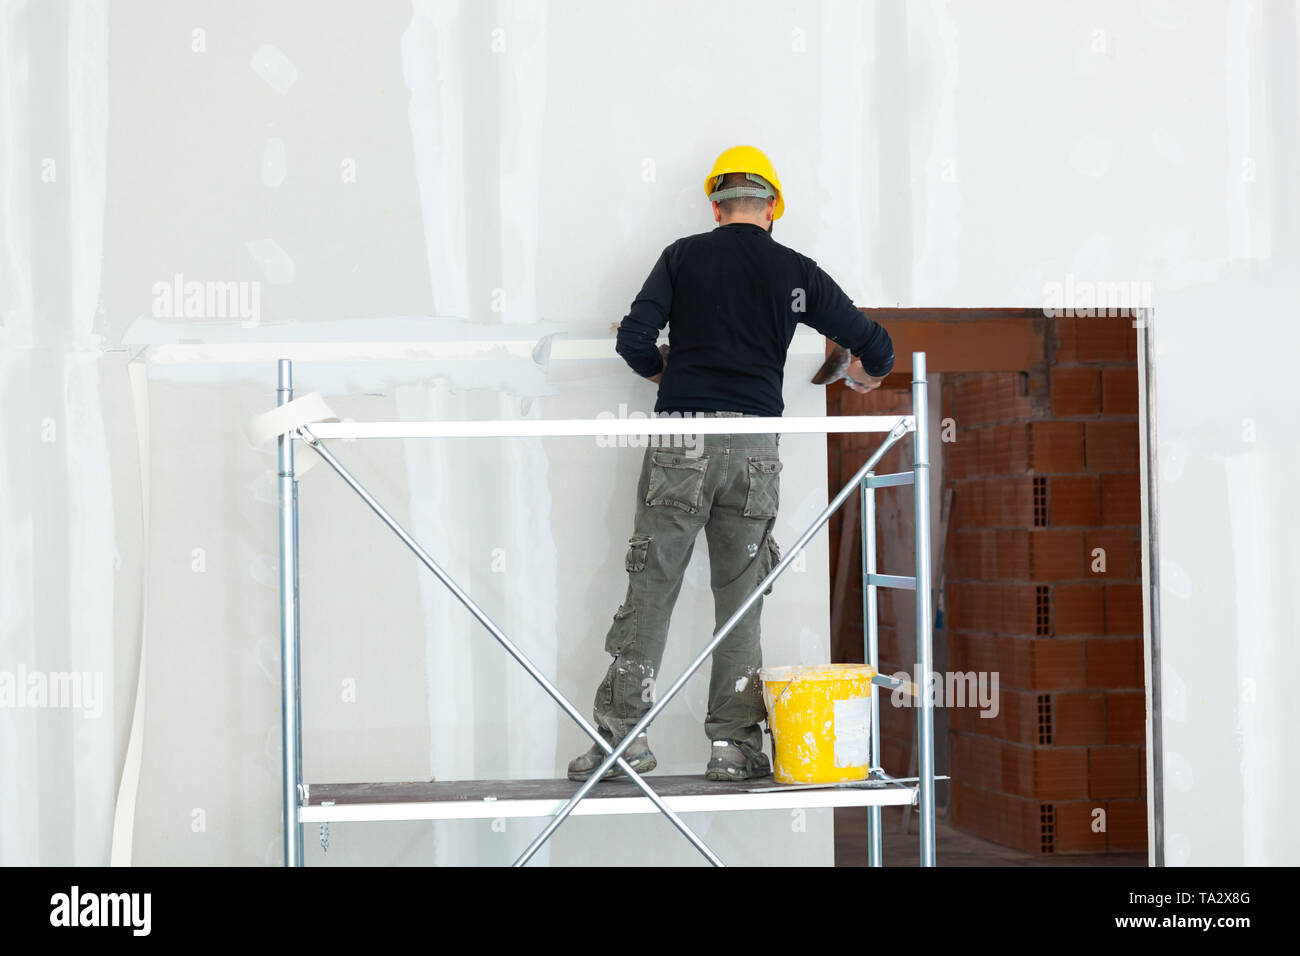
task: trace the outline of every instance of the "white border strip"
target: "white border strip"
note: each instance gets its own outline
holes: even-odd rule
[[[512,437],[666,435],[793,433],[891,432],[902,423],[912,432],[915,427],[912,416],[756,417],[722,417],[656,416],[646,418],[550,420],[411,421],[401,422],[315,422],[305,426],[314,437],[321,439],[476,437]]]
[[[533,352],[539,341],[537,336],[515,339],[468,339],[361,341],[278,341],[148,342],[131,333],[122,340],[125,346],[146,346],[145,357],[151,364],[274,362],[289,356],[296,362],[424,361],[533,359]],[[622,361],[615,351],[615,338],[571,338],[559,333],[550,342],[549,362],[603,360]],[[789,356],[824,355],[826,339],[818,334],[796,333],[788,350]],[[241,333],[215,328],[209,334],[215,336]],[[203,329],[185,328],[187,334],[204,335]],[[242,333],[249,338],[260,335],[255,331]],[[565,331],[553,328],[547,335]]]
[[[510,800],[506,799],[352,804],[325,806],[316,805],[299,807],[298,817],[301,823],[397,821],[404,820],[473,819],[554,816],[567,801],[563,799]],[[660,796],[670,809],[678,813],[837,807],[841,806],[910,805],[915,802],[915,788],[888,787],[871,789],[859,788],[717,795]],[[571,814],[600,816],[657,813],[657,808],[644,796],[582,800]]]

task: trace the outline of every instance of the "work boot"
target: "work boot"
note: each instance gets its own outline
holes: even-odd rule
[[[707,766],[705,775],[707,779],[715,781],[728,781],[754,779],[769,776],[771,772],[770,762],[763,752],[730,740],[717,740],[713,741],[711,758]]]
[[[648,746],[648,735],[642,732],[629,746],[622,756],[638,775],[654,770],[657,765],[657,759]],[[568,766],[568,779],[575,781],[586,781],[605,760],[608,754],[594,742],[587,752],[571,761]],[[624,771],[615,763],[600,779],[605,780],[625,776]],[[613,740],[602,732],[602,736],[614,746]]]

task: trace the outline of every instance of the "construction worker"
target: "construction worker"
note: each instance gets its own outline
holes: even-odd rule
[[[885,329],[863,313],[813,260],[774,241],[770,232],[785,210],[781,185],[771,161],[755,147],[738,146],[721,153],[704,182],[717,228],[680,239],[665,248],[619,328],[615,347],[634,372],[659,384],[655,413],[687,416],[780,416],[783,411],[782,382],[788,347],[800,321],[852,352],[848,384],[860,392],[875,388],[894,365],[893,343]],[[780,476],[779,433],[696,435],[695,447],[671,448],[652,440],[646,448],[636,492],[635,526],[624,561],[630,583],[606,636],[605,648],[614,658],[595,696],[595,724],[611,745],[620,742],[652,705],[672,611],[700,529],[706,532],[717,629],[728,619],[779,561],[779,548],[771,533],[778,512]],[[759,685],[761,596],[713,654],[705,732],[712,743],[705,776],[712,780],[742,780],[770,775],[760,724],[767,716]],[[568,777],[585,781],[603,761],[606,754],[595,745],[568,765]],[[643,733],[623,755],[636,772],[652,771],[657,761]],[[668,349],[657,348],[657,336],[668,326]]]

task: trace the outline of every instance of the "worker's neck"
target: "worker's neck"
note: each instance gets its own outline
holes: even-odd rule
[[[771,220],[762,219],[764,220],[742,217],[736,217],[732,218],[724,218],[719,220],[720,225],[725,226],[735,224],[748,224],[758,226],[766,231],[770,231]]]

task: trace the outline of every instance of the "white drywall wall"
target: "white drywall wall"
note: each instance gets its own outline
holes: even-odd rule
[[[1288,735],[1296,705],[1280,684],[1296,671],[1293,389],[1296,228],[1297,17],[1295,3],[728,3],[683,1],[648,4],[432,3],[29,4],[5,7],[0,35],[0,333],[6,475],[0,483],[0,668],[104,674],[101,717],[57,708],[0,711],[0,863],[106,862],[143,633],[150,641],[133,857],[140,862],[271,863],[278,849],[273,502],[269,451],[247,448],[237,424],[274,400],[271,362],[160,362],[148,341],[321,342],[353,320],[371,341],[412,341],[398,317],[424,317],[442,340],[455,324],[563,329],[581,340],[608,335],[666,242],[712,225],[699,187],[711,157],[732,142],[753,141],[775,157],[789,206],[774,236],[816,257],[862,306],[1042,306],[1048,282],[1150,282],[1154,293],[1162,668],[1166,861],[1197,864],[1296,862],[1300,833],[1281,807],[1298,782]],[[304,704],[307,777],[397,778],[554,772],[583,743],[331,475],[320,469],[303,480]],[[584,707],[601,668],[600,637],[621,591],[621,558],[630,520],[633,454],[575,455],[570,440],[435,449],[349,444],[346,459]],[[614,360],[557,364],[544,375],[528,360],[437,360],[303,363],[297,377],[351,417],[585,415],[651,405],[653,391]],[[512,821],[504,836],[481,824],[336,826],[330,852],[310,862],[504,862],[533,829]],[[722,856],[736,862],[830,862],[830,820],[823,812],[799,832],[788,815],[702,822]],[[550,862],[576,862],[598,845],[605,861],[691,861],[693,850],[649,817],[631,824],[574,819],[557,834]],[[825,646],[825,545],[818,540],[802,587],[780,586],[764,613],[770,660]],[[154,284],[180,274],[191,280],[260,283],[259,315],[246,325],[152,315]],[[788,440],[784,536],[824,490],[823,454]],[[694,769],[704,754],[689,693],[661,721],[661,756],[671,768]],[[681,664],[711,619],[704,593],[685,592],[667,665]],[[819,410],[810,357],[791,359],[785,391],[790,415]],[[133,403],[127,360],[147,365],[147,401]],[[338,700],[343,679],[356,679],[356,703]]]
[[[603,25],[575,23],[548,35],[552,9],[532,4],[509,10],[500,51],[491,49],[497,13],[481,5],[336,9],[320,34],[294,36],[308,9],[282,8],[258,25],[249,8],[223,9],[208,34],[235,30],[242,38],[189,61],[157,43],[158,31],[191,29],[186,11],[119,10],[114,139],[124,171],[117,200],[133,219],[148,204],[158,217],[111,249],[114,303],[139,309],[142,275],[260,279],[263,316],[234,341],[359,339],[436,341],[469,324],[482,341],[546,317],[527,341],[554,330],[606,343],[599,362],[554,361],[555,386],[530,358],[298,364],[298,388],[322,390],[340,413],[359,419],[577,417],[652,407],[654,390],[612,357],[612,331],[663,246],[678,234],[712,227],[702,192],[690,206],[663,201],[638,154],[620,179],[616,151],[573,142],[568,122],[605,123],[584,71],[564,67]],[[152,365],[151,632],[170,636],[150,653],[150,676],[187,670],[184,680],[151,680],[135,847],[137,860],[226,862],[277,857],[274,526],[269,498],[273,449],[249,450],[235,426],[272,401],[272,362],[181,362]],[[588,744],[348,489],[322,470],[304,479],[302,544],[304,773],[308,780],[551,777]],[[562,440],[345,445],[348,464],[585,713],[607,662],[602,638],[626,585],[623,567],[641,451]],[[327,863],[410,860],[445,863],[508,863],[541,824],[511,820],[504,833],[484,823],[335,828]],[[695,852],[657,820],[573,820],[555,837],[552,862],[695,862]],[[764,614],[772,662],[825,659],[827,602],[826,576],[824,541]],[[830,815],[769,815],[724,827],[716,851],[734,862],[830,862]],[[699,772],[706,757],[702,672],[656,725],[655,744],[665,772]],[[789,541],[825,502],[825,458],[817,438],[790,439],[779,537]],[[703,542],[678,607],[665,672],[679,670],[712,629]],[[789,412],[820,414],[822,391],[805,383],[821,359],[816,339],[791,364]],[[200,549],[221,556],[197,579],[187,561],[160,560]],[[161,322],[167,341],[204,340],[192,322]],[[641,115],[668,124],[674,108],[642,93]],[[156,128],[157,111],[191,117],[187,135]],[[161,324],[152,316],[127,331],[128,342],[149,341]],[[191,833],[192,807],[208,807],[210,840]],[[710,162],[717,138],[701,130],[692,152]],[[401,315],[434,316],[413,334]],[[552,104],[537,100],[553,74]],[[679,146],[664,161],[686,162]]]

